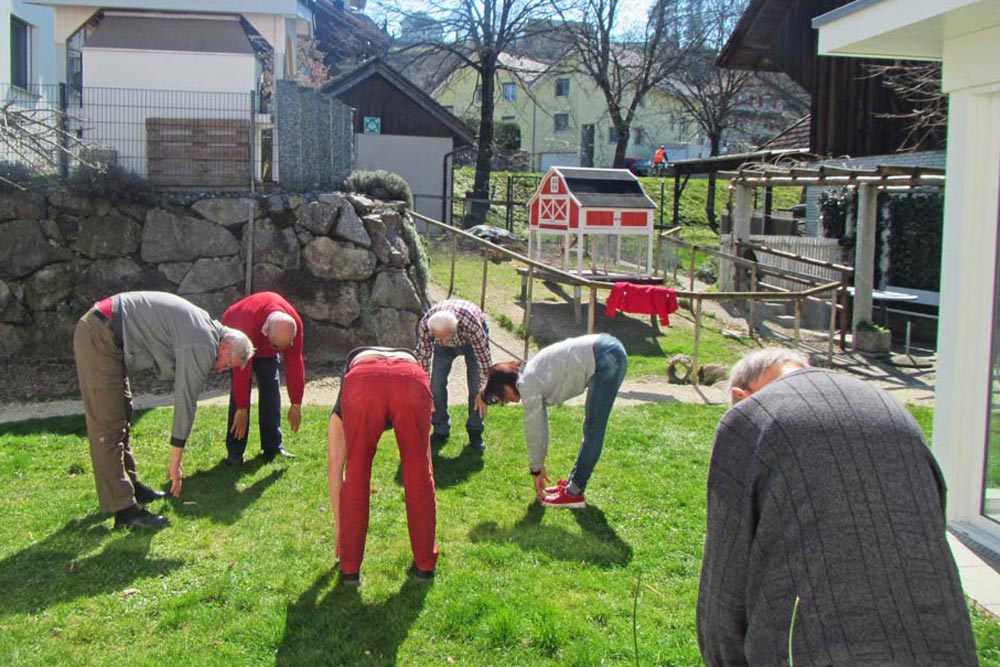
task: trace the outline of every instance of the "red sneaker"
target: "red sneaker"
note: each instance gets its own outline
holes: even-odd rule
[[[558,494],[560,490],[568,486],[568,480],[562,479],[557,482],[557,485],[544,488],[544,491],[546,495]]]
[[[576,495],[571,494],[565,487],[560,489],[557,493],[546,496],[541,504],[552,507],[578,509],[586,507],[585,502],[584,494]]]

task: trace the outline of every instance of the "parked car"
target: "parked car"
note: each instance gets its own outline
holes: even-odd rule
[[[652,165],[650,160],[646,158],[634,157],[625,157],[623,166],[638,176],[648,176],[650,172]]]

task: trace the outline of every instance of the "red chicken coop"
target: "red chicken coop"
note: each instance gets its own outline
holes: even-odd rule
[[[645,256],[636,259],[637,268],[644,264],[644,275],[651,275],[653,262],[654,214],[657,205],[647,196],[636,176],[624,169],[579,168],[575,167],[552,167],[543,178],[537,190],[528,203],[529,215],[529,257],[542,259],[542,239],[547,235],[560,236],[563,269],[569,262],[572,249],[576,251],[576,272],[584,274],[584,255],[588,240],[606,237],[604,258],[607,263],[610,239],[616,237],[616,260],[621,263],[621,239],[629,236],[645,238]],[[592,273],[597,273],[597,242],[590,251]]]

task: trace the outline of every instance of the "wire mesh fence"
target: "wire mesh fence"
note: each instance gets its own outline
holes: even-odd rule
[[[65,178],[76,165],[115,165],[145,178],[153,185],[191,187],[236,187],[246,185],[253,174],[259,176],[261,168],[253,165],[269,163],[269,157],[257,162],[261,143],[267,144],[268,126],[254,110],[255,93],[245,93],[89,87],[74,90],[63,85],[36,86],[26,89],[0,83],[0,161],[23,165],[37,175],[55,175]]]

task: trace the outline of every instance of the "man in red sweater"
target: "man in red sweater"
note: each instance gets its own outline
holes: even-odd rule
[[[252,341],[256,349],[253,363],[233,371],[227,430],[227,464],[237,466],[242,464],[247,439],[251,386],[251,372],[256,375],[259,398],[259,430],[263,457],[269,461],[278,456],[294,458],[293,454],[284,450],[282,446],[279,362],[284,360],[287,389],[291,404],[288,413],[288,420],[293,432],[297,432],[301,419],[301,406],[304,390],[303,334],[301,318],[294,308],[279,294],[272,292],[258,292],[237,302],[227,309],[222,318],[223,324],[244,332]]]

